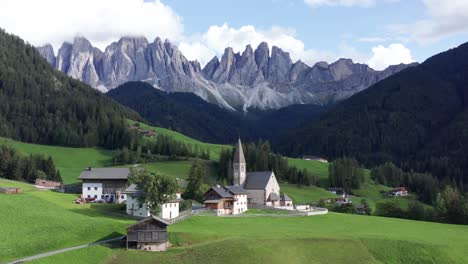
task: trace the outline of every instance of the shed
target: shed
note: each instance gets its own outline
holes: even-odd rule
[[[168,240],[167,231],[167,227],[170,223],[158,217],[152,215],[142,219],[136,223],[132,225],[127,228],[127,241],[126,243],[127,249],[136,249],[148,251],[166,251],[170,244]]]

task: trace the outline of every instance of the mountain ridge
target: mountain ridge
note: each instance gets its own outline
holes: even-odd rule
[[[123,37],[119,40],[110,44],[102,51],[95,47],[85,37],[76,37],[72,43],[64,42],[55,57],[52,46],[48,45],[37,47],[40,54],[57,69],[72,77],[83,81],[102,92],[106,92],[128,81],[145,81],[157,88],[169,92],[186,92],[193,93],[207,101],[229,110],[241,110],[246,111],[254,109],[265,110],[276,109],[295,104],[312,104],[323,105],[344,99],[393,74],[412,65],[401,64],[389,67],[382,71],[377,71],[364,64],[355,63],[348,59],[341,59],[331,64],[320,62],[311,67],[301,61],[293,62],[288,53],[275,46],[270,49],[267,43],[262,41],[255,50],[248,44],[243,52],[236,52],[228,46],[220,59],[216,56],[202,68],[199,62],[188,60],[177,47],[167,40],[163,41],[158,36],[152,43],[143,37]]]

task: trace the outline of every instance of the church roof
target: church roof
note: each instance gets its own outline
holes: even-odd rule
[[[246,181],[244,185],[245,190],[246,189],[265,189],[269,181],[271,176],[274,173],[271,171],[263,171],[261,172],[248,172],[246,176]]]
[[[242,144],[240,138],[239,139],[236,147],[235,156],[234,154],[234,159],[233,163],[245,163],[245,159],[242,147]]]
[[[294,201],[286,194],[284,193],[279,196],[281,196],[281,200],[286,201]]]
[[[268,200],[271,201],[276,201],[280,200],[280,198],[277,193],[271,192],[273,193],[270,193]]]
[[[228,190],[230,192],[236,195],[239,194],[247,194],[247,192],[243,187],[239,186],[224,186],[224,188]]]

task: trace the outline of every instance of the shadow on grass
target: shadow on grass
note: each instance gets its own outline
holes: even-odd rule
[[[91,243],[98,243],[102,241],[118,238],[118,239],[111,241],[106,242],[99,245],[104,246],[110,248],[122,248],[126,246],[125,240],[124,236],[126,235],[119,232],[114,232],[97,240]]]
[[[114,219],[125,220],[134,220],[139,218],[137,218],[126,214],[125,209],[125,204],[90,204],[88,208],[83,208],[69,209],[70,211],[87,216],[94,217],[102,217]]]

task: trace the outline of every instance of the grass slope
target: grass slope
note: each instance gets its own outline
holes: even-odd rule
[[[112,151],[95,148],[78,148],[54,146],[24,143],[4,138],[0,138],[0,145],[6,144],[13,147],[24,154],[28,154],[41,153],[52,157],[56,166],[60,171],[65,184],[78,182],[77,178],[83,170],[85,168],[89,166],[94,167],[104,167],[112,165]]]
[[[32,185],[0,179],[0,186],[15,186],[23,188],[25,192],[17,195],[0,194],[0,232],[2,239],[0,239],[0,263],[7,261],[56,249],[88,243],[112,236],[117,236],[124,233],[125,227],[133,221],[123,218],[110,217],[104,212],[117,210],[118,205],[76,205],[71,202],[77,196],[49,191],[37,191]]]
[[[230,149],[233,147],[228,145],[217,144],[205,143],[194,139],[177,132],[164,128],[157,127],[151,126],[140,122],[140,127],[144,129],[149,129],[147,130],[155,129],[159,133],[169,135],[173,137],[177,140],[193,146],[197,146],[201,149],[208,149],[210,152],[210,159],[218,162],[220,154],[223,149]],[[128,122],[132,125],[137,122],[130,120]],[[147,138],[147,140],[155,140],[155,138]]]
[[[309,203],[323,199],[330,198],[334,198],[339,197],[323,189],[315,186],[301,186],[290,184],[280,184],[281,192],[285,193],[293,199],[296,204],[300,204]]]
[[[331,213],[323,216],[305,217],[252,217],[226,218],[210,216],[193,217],[169,227],[171,241],[175,246],[166,253],[154,253],[97,247],[71,252],[41,260],[36,263],[57,263],[83,255],[94,254],[100,257],[107,255],[106,260],[98,259],[86,263],[224,263],[438,263],[464,263],[468,262],[467,246],[468,226],[461,226],[396,219]]]

